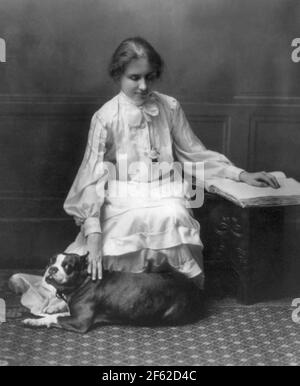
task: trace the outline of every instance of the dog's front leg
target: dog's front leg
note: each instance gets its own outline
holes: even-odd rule
[[[46,314],[53,314],[64,313],[68,311],[68,307],[67,303],[63,300],[59,300],[56,298],[52,299],[51,299],[48,305],[44,308],[42,312]]]
[[[66,316],[58,315],[57,322],[62,328],[72,332],[83,333],[87,333],[94,321],[95,308],[93,304],[80,303],[70,305],[70,315]]]
[[[25,319],[23,322],[24,325],[32,327],[45,327],[49,328],[53,326],[54,327],[60,327],[59,323],[57,321],[58,317],[62,317],[69,316],[69,313],[62,313],[58,314],[48,315],[46,316],[41,318],[35,319],[31,318],[29,319]]]

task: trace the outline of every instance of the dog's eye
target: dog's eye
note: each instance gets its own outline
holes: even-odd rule
[[[73,272],[74,267],[70,264],[67,264],[63,265],[63,267],[66,273],[69,274]]]

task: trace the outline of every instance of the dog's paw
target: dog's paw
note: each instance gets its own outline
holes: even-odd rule
[[[69,311],[68,310],[68,306],[64,300],[60,301],[54,300],[44,308],[42,312],[45,314],[55,314],[65,312]]]
[[[40,327],[45,325],[43,324],[42,321],[43,318],[38,319],[34,319],[28,318],[30,319],[26,319],[22,321],[23,324],[27,326],[34,327]]]
[[[51,305],[49,306],[48,306],[43,309],[43,313],[48,314],[55,314],[61,312],[63,309],[64,308],[58,305]]]
[[[57,315],[49,315],[47,316],[42,318],[36,319],[25,319],[23,322],[23,324],[31,327],[46,327],[48,328],[52,326],[53,325],[57,324]]]

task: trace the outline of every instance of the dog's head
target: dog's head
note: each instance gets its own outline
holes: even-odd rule
[[[88,259],[87,261],[88,252],[86,255],[82,255],[67,253],[62,253],[55,255],[51,258],[45,274],[45,279],[48,284],[50,284],[56,288],[61,290],[74,288],[79,285],[82,280],[87,277],[87,271]]]

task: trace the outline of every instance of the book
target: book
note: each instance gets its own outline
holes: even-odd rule
[[[244,208],[247,207],[258,207],[277,206],[300,205],[300,183],[292,178],[287,178],[283,172],[272,172],[271,174],[275,176],[280,184],[280,188],[276,189],[269,187],[259,187],[251,186],[243,182],[239,182],[224,178],[214,178],[206,181],[206,187],[207,191],[221,196]]]

